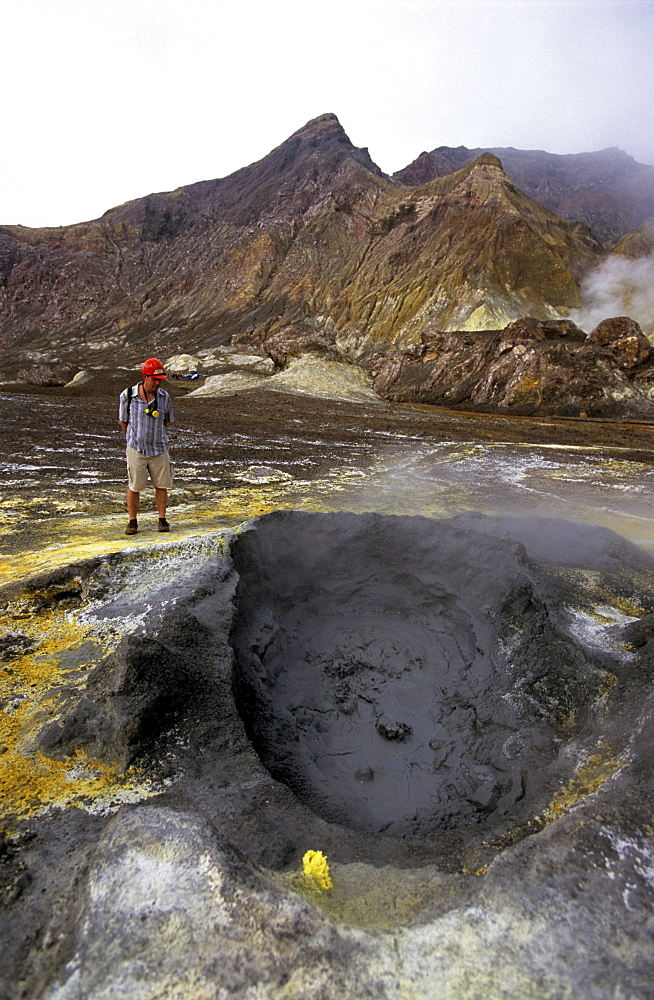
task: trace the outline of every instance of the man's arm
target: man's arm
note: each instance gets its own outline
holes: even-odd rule
[[[126,419],[122,419],[129,416],[128,397],[128,390],[123,390],[120,395],[119,404],[118,421],[124,433],[127,433],[127,429],[128,423]]]

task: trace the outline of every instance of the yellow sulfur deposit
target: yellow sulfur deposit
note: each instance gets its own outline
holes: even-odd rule
[[[308,850],[303,857],[303,866],[304,874],[315,881],[320,888],[326,891],[333,889],[333,883],[329,873],[329,868],[327,860],[321,851]]]
[[[0,829],[12,829],[16,822],[49,806],[110,808],[127,801],[136,801],[149,795],[149,785],[133,768],[126,774],[120,773],[117,766],[89,758],[80,750],[64,761],[49,758],[38,750],[38,734],[45,723],[59,716],[63,688],[71,694],[76,685],[81,689],[90,670],[119,639],[97,640],[89,626],[79,625],[72,613],[57,604],[52,592],[33,590],[6,602],[3,611],[3,625],[8,635],[15,634],[27,643],[25,651],[0,663],[0,702],[4,702],[4,711],[0,712]],[[83,648],[84,670],[74,656],[66,665],[66,655]]]
[[[543,811],[539,819],[548,823],[567,813],[586,797],[598,791],[607,779],[614,776],[627,763],[624,755],[614,754],[609,747],[603,745],[598,748],[598,752],[592,755],[581,765],[577,769],[567,785],[555,794],[551,802]]]

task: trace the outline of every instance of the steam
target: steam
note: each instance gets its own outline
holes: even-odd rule
[[[582,307],[570,312],[570,319],[588,333],[600,322],[609,317],[628,316],[637,322],[650,339],[654,336],[654,253],[647,256],[635,259],[616,254],[611,256],[586,276],[581,287]]]

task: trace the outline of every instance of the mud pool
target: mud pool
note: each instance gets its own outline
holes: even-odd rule
[[[231,548],[238,577],[235,632],[235,691],[248,734],[267,768],[327,820],[399,837],[436,836],[446,828],[484,823],[505,828],[507,815],[514,826],[540,813],[570,773],[580,738],[605,727],[598,722],[606,707],[605,690],[621,669],[622,656],[616,649],[592,656],[564,620],[563,601],[574,601],[572,588],[563,575],[529,561],[523,544],[511,539],[511,532],[528,540],[551,533],[566,550],[565,564],[576,558],[588,564],[603,536],[557,521],[467,519],[443,522],[398,517],[274,515],[234,539]]]
[[[84,401],[73,420],[53,427],[46,461],[24,458],[40,432],[37,419],[0,447],[3,462],[31,465],[2,488],[3,603],[0,857],[4,993],[11,998],[189,997],[234,997],[414,998],[648,999],[654,971],[650,918],[654,899],[651,747],[654,725],[654,573],[647,430],[635,429],[632,443],[602,439],[591,448],[555,426],[552,440],[474,440],[475,423],[400,412],[395,425],[362,409],[281,402],[276,424],[254,436],[251,416],[222,438],[199,420],[175,442],[180,468],[171,514],[174,533],[162,539],[147,528],[125,549],[121,456],[109,441],[78,446],[95,418]],[[301,856],[310,848],[328,856],[335,888],[323,894],[301,876]],[[91,476],[99,449],[106,455],[101,477]]]

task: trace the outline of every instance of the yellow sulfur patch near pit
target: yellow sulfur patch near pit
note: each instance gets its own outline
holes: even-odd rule
[[[569,812],[589,795],[596,793],[608,779],[616,775],[627,762],[625,755],[615,755],[610,747],[601,747],[598,752],[588,757],[577,769],[569,781],[553,798],[538,819],[546,823],[550,822]]]
[[[104,807],[124,801],[142,798],[149,791],[147,783],[139,784],[137,771],[119,774],[117,766],[90,759],[80,750],[64,761],[49,758],[39,751],[35,741],[43,725],[56,718],[59,712],[62,684],[70,693],[71,683],[82,687],[88,673],[110,649],[112,644],[99,642],[90,629],[76,622],[72,613],[59,608],[38,611],[40,595],[36,591],[15,599],[6,609],[3,618],[6,634],[16,636],[28,651],[11,656],[0,663],[0,698],[4,704],[4,711],[0,712],[0,807],[7,826],[48,806],[69,806],[74,805]],[[83,647],[84,668],[80,668],[76,656],[71,656],[72,666],[66,666],[66,656]]]

